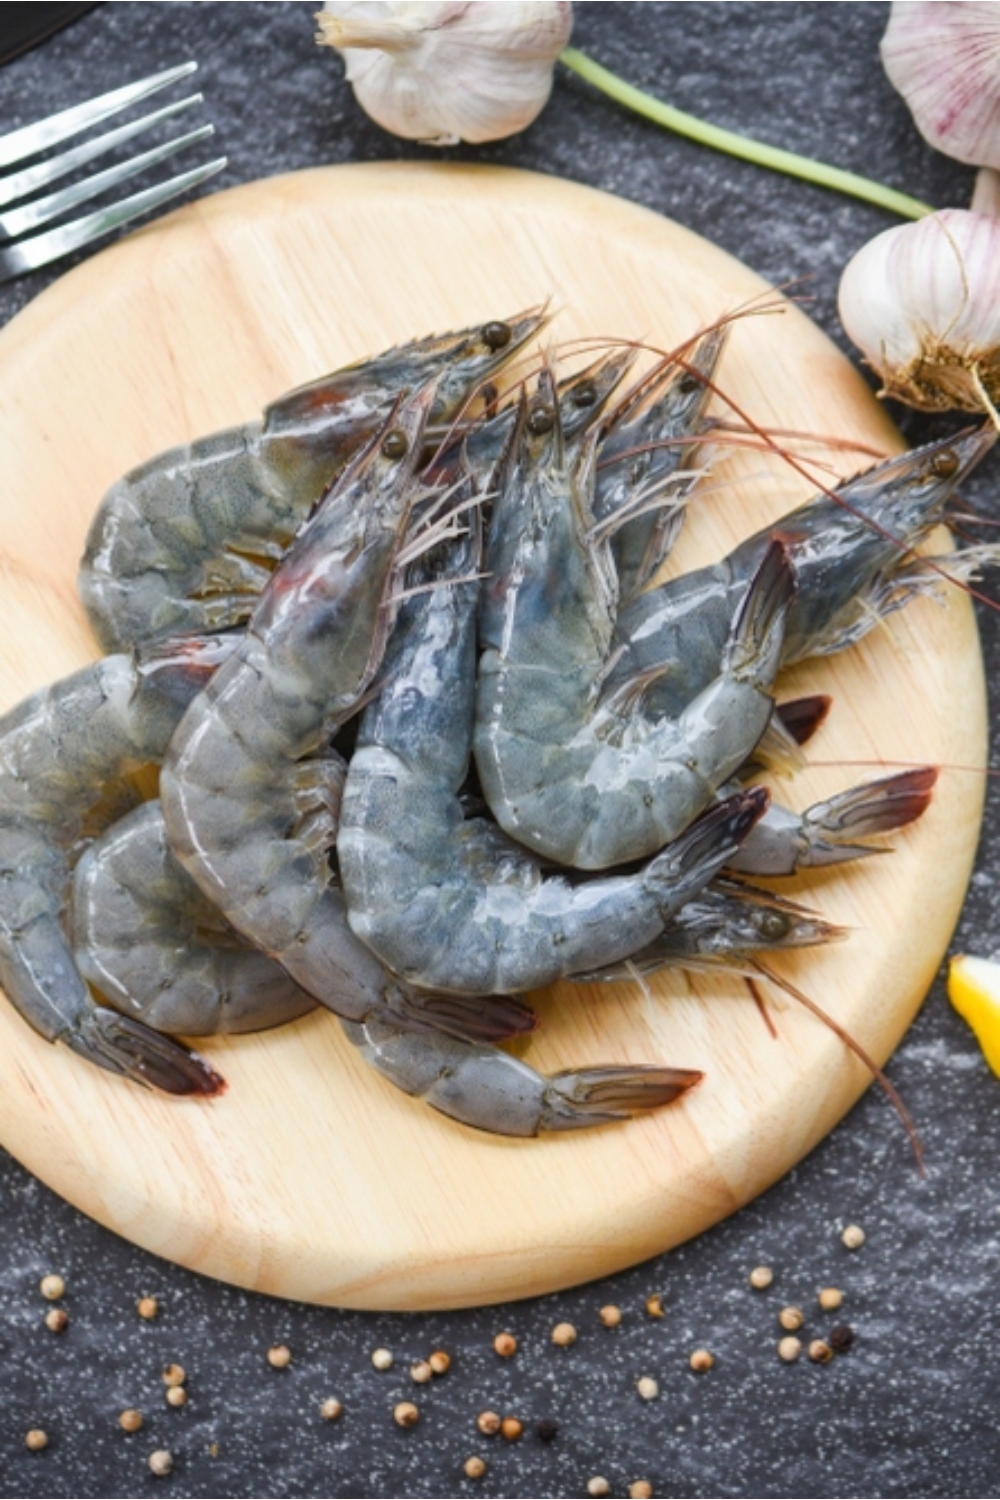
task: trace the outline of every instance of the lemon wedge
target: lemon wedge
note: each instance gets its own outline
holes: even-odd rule
[[[951,959],[947,985],[949,999],[954,1008],[970,1025],[993,1072],[1000,1077],[1000,963],[968,955],[958,955]]]

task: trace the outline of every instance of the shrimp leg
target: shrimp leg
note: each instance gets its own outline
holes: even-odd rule
[[[117,1012],[97,1005],[73,959],[61,924],[73,858],[105,809],[105,788],[124,782],[144,765],[160,760],[181,713],[235,643],[230,639],[189,640],[139,654],[110,656],[29,697],[0,720],[0,983],[20,1015],[46,1040],[61,1042],[95,1065],[172,1093],[216,1094],[223,1082],[205,1060]]]

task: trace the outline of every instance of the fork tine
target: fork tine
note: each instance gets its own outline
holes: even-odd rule
[[[158,146],[74,184],[0,215],[0,234],[14,238],[70,210],[185,148],[214,134],[214,125],[208,124]]]
[[[150,113],[32,166],[0,178],[0,206],[15,203],[113,149],[145,130],[203,101],[203,95],[198,93]]]
[[[58,143],[178,80],[189,75],[197,69],[197,62],[191,61],[115,90],[0,137],[0,168],[13,165]]]
[[[45,265],[84,246],[139,216],[158,208],[175,197],[200,185],[225,167],[228,158],[222,157],[151,188],[139,192],[75,221],[0,250],[0,283]]]

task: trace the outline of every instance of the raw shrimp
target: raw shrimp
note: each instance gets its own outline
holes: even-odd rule
[[[85,851],[74,871],[71,911],[73,949],[78,970],[116,1009],[157,1030],[192,1036],[257,1030],[290,1022],[315,1007],[315,998],[300,988],[276,962],[240,938],[175,859],[167,841],[159,802],[153,799],[117,821]]]
[[[96,1003],[73,960],[61,923],[73,858],[92,831],[141,796],[129,780],[141,767],[159,760],[184,709],[235,645],[233,638],[217,637],[205,641],[191,638],[138,653],[110,656],[29,697],[0,719],[0,982],[10,1001],[29,1024],[47,1040],[61,1042],[100,1067],[172,1093],[214,1094],[223,1082],[206,1061],[142,1025]]]
[[[193,631],[219,630],[241,623],[249,616],[275,564],[328,485],[353,454],[384,423],[396,397],[439,375],[430,421],[450,424],[480,387],[536,333],[546,319],[545,309],[536,307],[513,318],[397,347],[289,393],[266,409],[263,420],[220,432],[162,454],[126,474],[106,495],[89,530],[78,586],[94,632],[105,651],[123,650],[141,641]]]
[[[558,874],[544,877],[537,861],[483,819],[464,819],[459,793],[469,768],[475,695],[475,583],[457,581],[476,573],[478,546],[471,535],[446,554],[437,577],[404,603],[387,660],[383,690],[365,711],[345,784],[337,852],[351,926],[386,966],[415,985],[468,994],[521,991],[546,985],[582,966],[594,966],[624,957],[653,939],[678,908],[730,858],[768,800],[746,793],[714,809],[635,875],[591,880],[574,885]]]
[[[562,864],[595,870],[647,856],[679,835],[750,755],[772,717],[770,688],[781,658],[783,624],[795,586],[791,565],[780,541],[767,550],[742,596],[733,602],[727,645],[711,681],[669,717],[646,715],[642,681],[610,694],[602,688],[613,662],[616,586],[607,540],[591,539],[592,433],[565,444],[556,409],[543,390],[522,419],[520,442],[494,509],[481,616],[483,651],[479,666],[475,738],[476,763],[484,794],[500,827],[527,847]]]
[[[90,847],[76,869],[73,900],[73,928],[77,965],[113,1002],[154,1028],[194,1035],[258,1029],[291,1020],[316,1003],[281,968],[234,932],[170,853],[159,803],[153,800],[126,816]],[[417,1095],[448,1116],[487,1131],[514,1136],[600,1125],[669,1103],[703,1076],[695,1070],[650,1066],[598,1067],[546,1076],[491,1046],[414,1028],[382,1006],[362,1023],[342,1021],[344,1032],[369,1064],[408,1094]]]
[[[530,1014],[520,1003],[500,997],[471,1002],[462,997],[419,996],[388,980],[381,965],[349,931],[340,891],[331,883],[327,853],[334,840],[343,762],[324,746],[337,726],[354,712],[380,661],[391,618],[389,605],[406,523],[419,488],[414,478],[435,387],[427,385],[402,402],[385,427],[350,464],[285,557],[262,594],[238,649],[189,709],[172,740],[159,786],[168,835],[177,857],[231,924],[284,967],[293,979],[336,1013],[358,1021],[378,1013],[487,1040],[530,1026]]]
[[[776,537],[788,547],[796,574],[796,592],[787,616],[781,666],[841,650],[861,639],[879,618],[940,584],[940,572],[911,551],[942,520],[949,497],[996,440],[996,430],[986,426],[926,445],[886,462],[836,488],[841,501],[822,494],[740,543],[725,559],[649,590],[624,606],[617,620],[618,657],[609,675],[608,689],[624,691],[630,682],[646,682],[644,701],[648,714],[672,714],[716,677],[735,605]],[[969,548],[936,560],[941,570],[960,579],[997,554],[996,549]]]

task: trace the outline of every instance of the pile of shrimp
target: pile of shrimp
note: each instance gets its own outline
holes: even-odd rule
[[[657,584],[718,429],[707,413],[727,335],[720,324],[634,378],[633,349],[620,345],[567,375],[546,355],[500,399],[497,380],[545,323],[539,309],[392,349],[285,395],[256,422],[160,455],[122,478],[106,495],[89,533],[79,588],[105,657],[26,700],[0,720],[0,984],[29,1026],[100,1067],[173,1094],[214,1095],[224,1084],[209,1062],[175,1038],[277,1026],[324,1004],[380,1075],[464,1124],[511,1136],[599,1125],[667,1104],[698,1082],[701,1072],[651,1063],[542,1074],[496,1045],[534,1026],[526,994],[555,980],[640,977],[668,965],[754,973],[762,952],[829,941],[840,933],[815,913],[747,882],[875,853],[869,838],[914,821],[929,804],[936,772],[928,766],[881,778],[793,814],[752,781],[762,768],[794,766],[830,703],[819,696],[778,704],[775,683],[785,665],[848,648],[881,619],[938,582],[940,565],[914,552],[996,434],[975,429],[890,460],[804,504],[712,565]],[[949,576],[973,576],[990,551],[974,547],[947,556]],[[148,766],[159,766],[159,797],[148,800]]]

